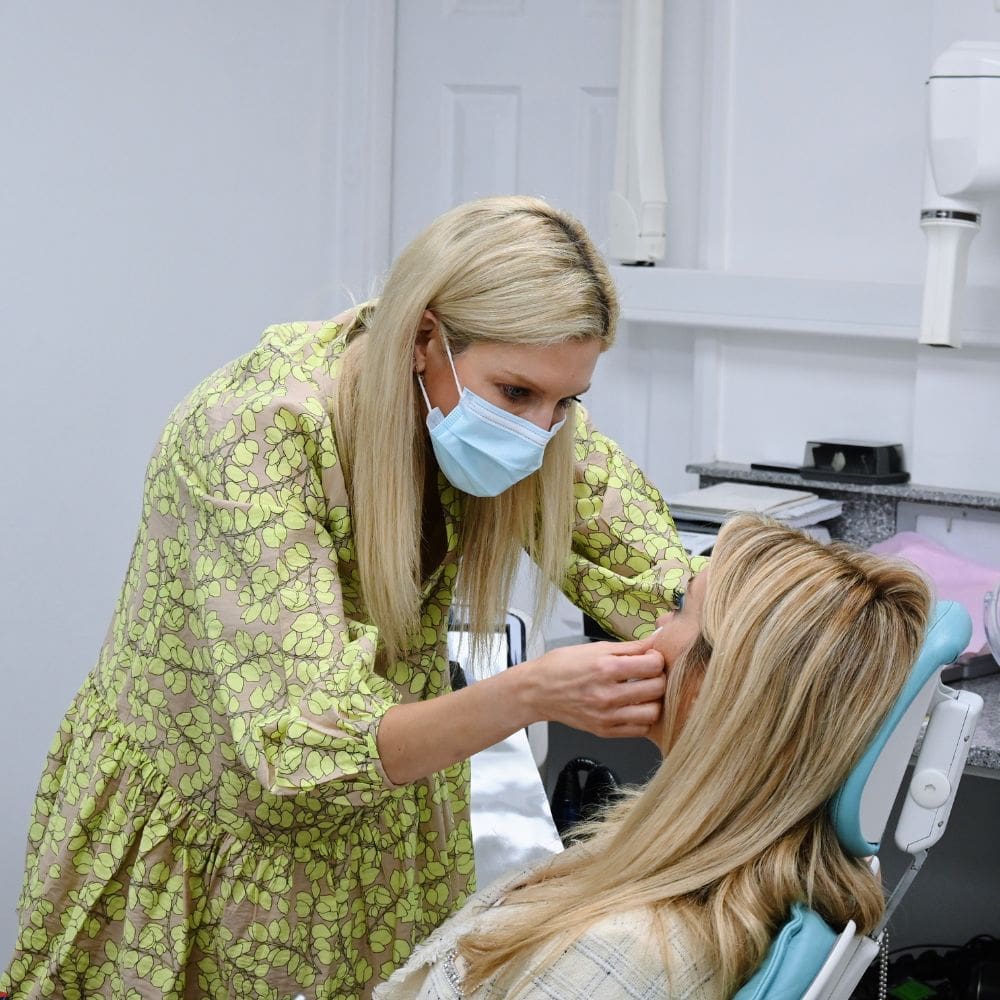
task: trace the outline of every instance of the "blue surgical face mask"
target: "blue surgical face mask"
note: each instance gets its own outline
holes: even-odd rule
[[[421,375],[418,381],[429,412],[426,421],[438,465],[449,482],[459,490],[478,497],[497,496],[541,467],[546,445],[566,420],[561,420],[546,432],[531,422],[498,407],[460,385],[448,343],[441,335],[460,395],[458,402],[446,417],[438,407],[432,408]]]

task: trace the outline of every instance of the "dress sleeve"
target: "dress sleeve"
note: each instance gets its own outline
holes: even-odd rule
[[[608,631],[622,638],[641,638],[653,631],[656,617],[677,602],[677,595],[684,591],[691,576],[707,564],[705,557],[690,557],[682,545],[669,510],[660,493],[617,445],[592,427],[583,408],[577,405],[575,493],[576,505],[571,554],[562,586],[567,597]]]
[[[349,509],[328,504],[329,481],[341,475],[330,418],[316,398],[298,400],[271,400],[261,406],[252,400],[230,412],[207,409],[208,445],[202,445],[203,474],[191,503],[194,509],[192,570],[202,642],[231,731],[234,751],[271,794],[288,795],[314,790],[336,806],[374,806],[394,787],[380,764],[376,739],[379,720],[400,699],[399,689],[377,670],[378,630],[355,614],[360,602]]]

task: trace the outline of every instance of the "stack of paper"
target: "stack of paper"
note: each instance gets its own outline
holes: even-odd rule
[[[667,499],[671,510],[676,519],[714,523],[721,523],[734,513],[743,512],[762,513],[795,527],[811,525],[839,516],[842,512],[842,504],[838,501],[822,498],[808,491],[734,482],[725,482],[701,489],[689,491]]]
[[[844,507],[840,501],[817,497],[816,499],[797,505],[791,505],[769,514],[776,519],[793,527],[807,527],[841,516]]]
[[[695,531],[683,529],[678,529],[678,537],[687,552],[691,555],[700,555],[711,551],[717,539],[717,534],[714,530],[710,532],[704,531]]]

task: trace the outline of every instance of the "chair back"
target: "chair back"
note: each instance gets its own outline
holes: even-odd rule
[[[868,749],[831,801],[829,809],[839,841],[849,855],[861,858],[877,854],[889,816],[937,687],[941,667],[956,660],[969,642],[972,626],[971,619],[966,609],[956,602],[945,601],[935,605],[921,651],[901,692]]]

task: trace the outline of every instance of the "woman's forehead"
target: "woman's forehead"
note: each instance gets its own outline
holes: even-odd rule
[[[479,369],[487,369],[495,376],[542,391],[558,387],[566,395],[578,394],[588,390],[600,350],[600,343],[594,339],[582,340],[569,340],[547,345],[539,345],[518,343],[508,344],[477,342],[462,353],[467,362],[472,361]]]

